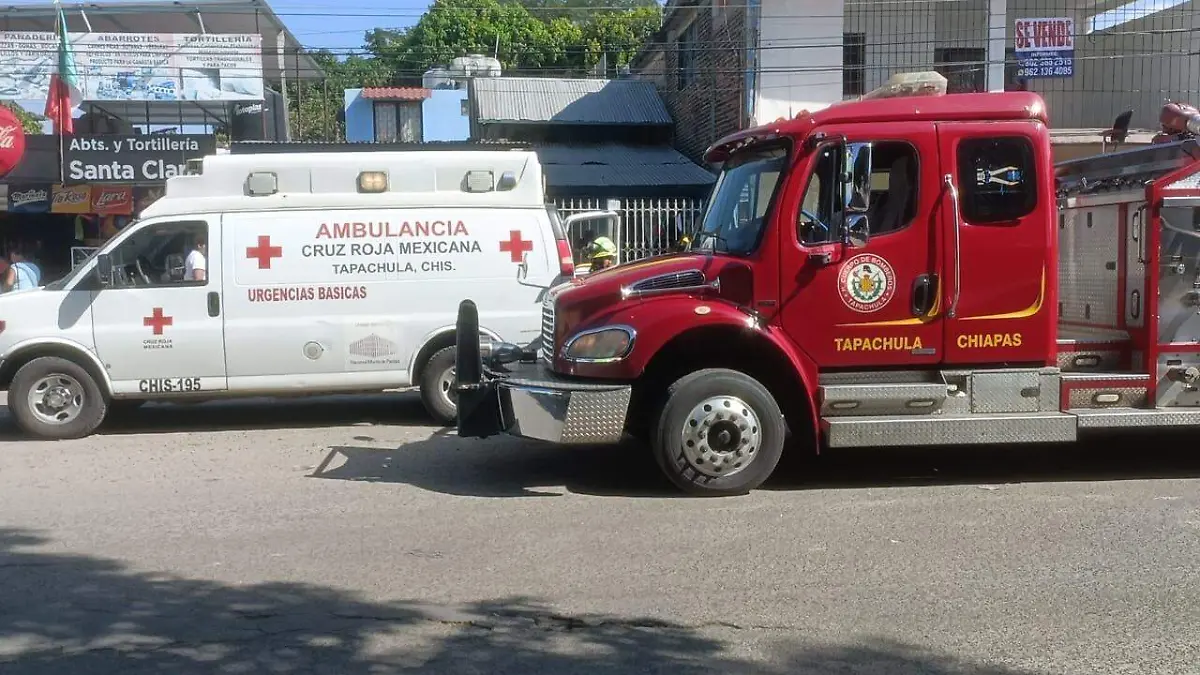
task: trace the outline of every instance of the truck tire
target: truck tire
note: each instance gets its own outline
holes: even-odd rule
[[[785,424],[781,409],[767,388],[753,378],[741,372],[725,369],[706,369],[681,377],[668,389],[666,402],[659,415],[652,441],[652,449],[659,466],[673,483],[687,493],[700,496],[726,496],[746,493],[760,486],[773,472],[782,455],[785,437]]]
[[[103,422],[107,412],[107,403],[98,384],[85,368],[72,361],[57,357],[39,357],[25,364],[16,373],[9,387],[9,408],[19,427],[28,434],[42,439],[57,440],[79,438],[89,435]]]
[[[456,361],[456,347],[446,347],[433,354],[421,369],[420,390],[423,405],[439,425],[448,426],[456,424],[456,398],[453,391],[454,376]]]

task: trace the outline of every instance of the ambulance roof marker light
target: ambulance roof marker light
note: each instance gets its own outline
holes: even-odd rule
[[[493,191],[496,187],[493,172],[489,170],[471,170],[466,173],[463,183],[463,190],[467,192],[477,193]]]
[[[275,194],[278,190],[278,180],[277,176],[274,172],[264,171],[253,171],[248,174],[245,185],[246,194],[249,196],[269,196]]]
[[[388,187],[388,174],[384,171],[364,171],[359,173],[357,180],[357,184],[358,192],[363,193],[376,194],[386,192]]]
[[[502,191],[509,191],[515,188],[518,182],[516,175],[513,171],[504,171],[497,183],[496,189]]]

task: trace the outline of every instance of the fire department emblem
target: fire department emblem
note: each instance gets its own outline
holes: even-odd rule
[[[895,292],[895,277],[893,269],[887,261],[875,254],[860,254],[846,261],[841,268],[839,276],[839,293],[844,303],[852,310],[862,313],[871,313],[879,310],[888,304]]]

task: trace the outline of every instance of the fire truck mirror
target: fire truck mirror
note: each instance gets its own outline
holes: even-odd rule
[[[872,143],[848,143],[845,147],[845,158],[844,163],[845,171],[843,175],[844,205],[847,214],[859,214],[867,212],[870,202],[871,191]]]
[[[110,286],[112,279],[112,272],[113,270],[111,258],[108,254],[101,254],[97,256],[96,273],[99,282],[101,286]]]
[[[852,248],[864,248],[870,239],[868,217],[862,214],[850,214],[846,216],[845,235],[845,241]]]

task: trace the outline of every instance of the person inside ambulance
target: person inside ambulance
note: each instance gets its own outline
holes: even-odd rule
[[[206,257],[207,249],[205,232],[198,232],[194,237],[194,242],[191,250],[187,255],[184,265],[184,273],[183,278],[184,282],[205,281],[206,277],[207,264]]]

